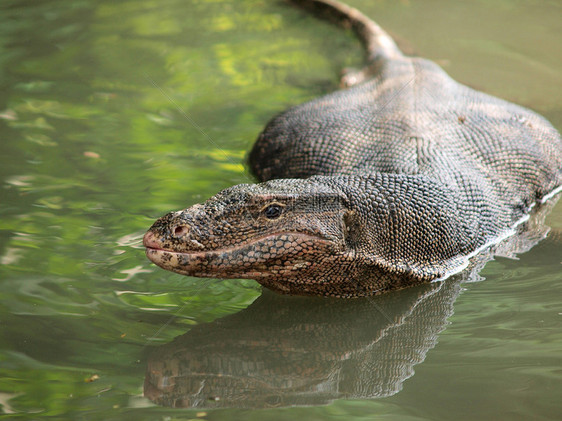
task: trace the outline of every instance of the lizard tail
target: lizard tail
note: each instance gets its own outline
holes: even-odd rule
[[[341,26],[352,29],[364,45],[367,53],[367,59],[368,63],[374,63],[375,61],[393,59],[403,57],[402,53],[390,35],[377,24],[361,12],[347,5],[335,0],[287,0],[298,6],[310,11],[315,15],[335,22]]]

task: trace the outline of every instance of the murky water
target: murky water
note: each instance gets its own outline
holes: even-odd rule
[[[148,419],[272,420],[283,419],[559,419],[562,409],[559,400],[562,387],[562,204],[558,204],[547,216],[548,236],[527,252],[497,259],[443,284],[432,284],[370,299],[343,300],[285,297],[263,292],[254,281],[194,279],[166,272],[149,264],[140,245],[140,237],[156,217],[168,211],[189,206],[233,184],[251,181],[242,164],[246,152],[269,117],[286,108],[336,88],[340,68],[361,64],[361,47],[351,36],[277,1],[37,1],[4,0],[0,7],[0,410],[6,418],[95,420]],[[562,32],[559,1],[382,1],[350,0],[395,35],[405,50],[435,59],[458,81],[535,109],[562,130]],[[518,240],[523,251],[547,234],[538,215]]]

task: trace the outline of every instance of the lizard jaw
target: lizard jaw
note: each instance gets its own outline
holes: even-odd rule
[[[258,238],[244,244],[215,250],[179,252],[162,248],[153,234],[149,231],[145,236],[143,241],[148,259],[164,269],[178,273],[191,276],[221,278],[219,277],[258,279],[275,275],[282,276],[302,270],[314,265],[319,255],[326,253],[326,249],[333,250],[333,245],[331,241],[307,234],[299,233],[277,233]]]

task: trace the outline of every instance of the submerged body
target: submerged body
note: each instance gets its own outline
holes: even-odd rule
[[[155,223],[144,238],[148,258],[163,268],[193,276],[251,278],[272,289],[288,293],[342,296],[368,295],[445,277],[462,269],[472,255],[507,236],[537,202],[541,202],[562,185],[562,141],[558,132],[544,119],[530,110],[476,91],[454,81],[437,65],[425,59],[405,57],[382,29],[359,12],[334,1],[303,0],[295,2],[350,24],[366,45],[369,63],[353,86],[290,109],[273,119],[260,135],[250,155],[250,167],[262,184],[235,186],[192,208],[166,215]]]

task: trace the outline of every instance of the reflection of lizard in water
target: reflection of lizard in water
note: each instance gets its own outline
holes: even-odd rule
[[[402,382],[413,375],[413,366],[423,361],[426,352],[435,345],[438,333],[445,327],[446,319],[452,312],[452,305],[460,290],[459,282],[429,284],[378,297],[348,301],[300,297],[288,297],[266,292],[245,310],[210,323],[196,326],[170,343],[154,349],[149,357],[145,385],[145,396],[162,406],[183,407],[236,407],[255,408],[275,406],[320,405],[339,398],[368,398],[390,396],[402,389]]]

